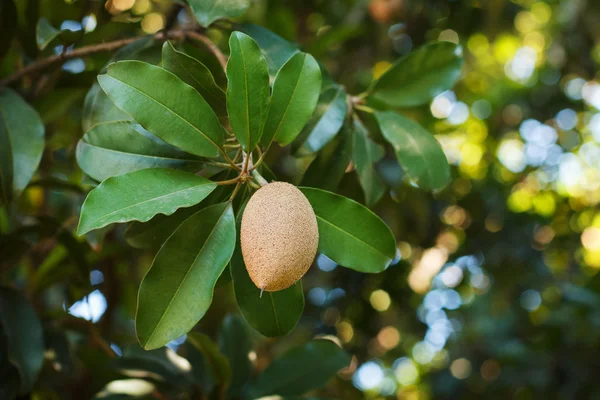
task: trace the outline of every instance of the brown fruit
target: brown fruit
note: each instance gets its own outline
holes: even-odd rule
[[[251,197],[243,213],[240,238],[243,258],[250,277],[258,288],[271,292],[285,289],[297,282],[307,272],[316,255],[319,237],[316,216],[310,204],[301,191],[291,184],[283,182],[273,182],[262,187]]]

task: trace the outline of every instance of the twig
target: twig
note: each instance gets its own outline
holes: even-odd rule
[[[222,181],[218,181],[215,183],[219,186],[224,185],[228,185],[232,184],[239,183],[241,174],[235,178],[227,180]]]
[[[194,39],[205,44],[208,48],[215,56],[219,62],[223,69],[226,69],[227,62],[227,58],[213,42],[207,37],[197,32],[193,31],[185,31],[187,36],[192,39]]]
[[[63,63],[69,59],[81,57],[96,53],[112,51],[125,46],[139,39],[140,36],[81,47],[74,50],[68,53],[63,53],[45,58],[32,63],[0,81],[0,85],[6,86],[30,74],[40,71],[53,65]],[[161,32],[154,35],[154,40],[181,39],[186,37],[204,43],[218,60],[224,69],[226,65],[226,57],[211,40],[198,32],[185,30],[171,30],[173,31]]]

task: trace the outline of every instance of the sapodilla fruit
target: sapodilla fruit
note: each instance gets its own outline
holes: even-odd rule
[[[302,192],[293,185],[285,182],[274,182],[261,187],[248,201],[242,217],[240,239],[243,258],[251,280],[259,289],[270,292],[282,290],[288,288],[304,276],[314,260],[317,251],[319,237],[316,216],[309,202]]]

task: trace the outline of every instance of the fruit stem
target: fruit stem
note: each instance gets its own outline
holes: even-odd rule
[[[231,203],[234,199],[238,192],[240,187],[241,187],[242,182],[240,181],[239,180],[235,187],[228,201],[229,202]]]
[[[252,170],[252,174],[253,178],[257,181],[260,186],[264,186],[268,184],[268,182],[265,178],[261,176],[257,169],[253,169],[255,170]]]
[[[224,185],[228,185],[238,183],[240,182],[240,176],[237,177],[232,179],[221,181],[216,182],[217,185],[219,186]]]

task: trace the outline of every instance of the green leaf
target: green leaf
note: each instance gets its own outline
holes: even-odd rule
[[[174,213],[170,215],[166,215],[158,214],[150,220],[144,223],[138,222],[133,222],[126,230],[124,234],[128,244],[135,248],[144,249],[159,249],[172,233],[189,217],[203,208],[204,204],[191,207],[179,209]]]
[[[37,112],[12,90],[8,88],[0,88],[0,206],[9,202],[14,193],[19,193],[25,188],[33,176],[40,162],[44,148],[44,126]]]
[[[395,257],[396,251],[396,244],[395,239],[390,229],[380,218],[367,208],[356,202],[340,195],[314,188],[302,187],[300,189],[308,199],[316,215],[319,229],[319,251],[333,260],[340,265],[360,272],[375,273],[383,271]]]
[[[197,332],[189,332],[186,339],[199,351],[204,355],[215,379],[216,383],[220,385],[223,391],[226,390],[231,381],[232,373],[228,359],[222,354],[218,347],[207,335]]]
[[[368,99],[392,107],[411,107],[425,104],[438,94],[453,87],[460,75],[463,60],[462,55],[462,48],[458,45],[448,42],[434,42],[421,48],[398,60],[376,81],[369,91]]]
[[[82,114],[82,126],[84,131],[86,132],[96,125],[102,123],[116,121],[130,121],[134,119],[129,115],[117,108],[103,91],[98,83],[94,83],[88,92],[85,98]]]
[[[158,249],[177,228],[189,217],[201,209],[228,200],[233,190],[233,185],[219,185],[210,195],[199,204],[195,206],[178,210],[173,214],[168,216],[160,214],[145,223],[133,222],[125,232],[125,238],[130,245],[137,248],[145,248]],[[237,171],[227,169],[211,177],[211,180],[215,181],[231,179],[237,176]],[[220,282],[231,278],[222,274],[220,278]]]
[[[204,316],[212,301],[214,286],[230,259],[234,250],[236,234],[234,218],[231,203],[221,203],[201,210],[182,223],[160,249],[150,269],[140,285],[136,318],[136,330],[139,342],[146,350],[160,347],[190,331],[197,322]]]
[[[263,335],[269,337],[284,336],[295,328],[304,310],[304,298],[301,281],[284,290],[275,292],[264,292],[261,297],[261,292],[251,280],[246,269],[238,243],[230,265],[236,300],[241,312],[248,323]]]
[[[101,228],[113,223],[121,223],[134,220],[142,222],[150,220],[154,215],[159,214],[172,215],[178,208],[189,207],[199,203],[216,188],[216,184],[202,177],[189,173],[168,169],[153,168],[137,171],[107,179],[89,193],[82,207],[78,230],[78,234],[82,235],[92,230]]]
[[[43,50],[51,43],[61,35],[61,31],[53,27],[46,18],[41,18],[38,22],[36,28],[36,42],[39,49]]]
[[[298,47],[269,30],[258,25],[248,24],[241,25],[241,30],[250,36],[257,42],[267,61],[270,74],[275,75],[281,68],[295,53],[299,52]]]
[[[165,142],[153,135],[138,124],[133,124],[128,121],[115,121],[113,122],[103,123],[95,126],[83,136],[83,140],[87,143],[94,146],[126,153],[138,154],[148,156],[194,160],[197,158]]]
[[[321,75],[319,65],[311,55],[304,53],[297,53],[288,60],[278,73],[274,81],[272,98],[261,141],[265,146],[269,146],[273,138],[282,145],[286,145],[292,142],[298,135],[313,113],[318,101],[321,84]]]
[[[201,160],[191,159],[184,159],[141,155],[103,148],[91,145],[80,139],[76,149],[76,156],[78,164],[85,173],[97,181],[102,181],[110,177],[149,168],[174,168],[196,173],[203,165]]]
[[[6,288],[0,288],[0,322],[6,336],[8,357],[11,364],[17,369],[21,378],[20,395],[30,392],[35,383],[42,366],[44,355],[44,347],[42,325],[34,309],[20,293],[12,289]]]
[[[322,91],[319,98],[318,104],[312,117],[299,137],[299,139],[302,143],[301,147],[298,151],[298,155],[303,155],[315,153],[321,150],[325,145],[331,141],[340,130],[346,118],[347,108],[347,95],[341,86],[332,86]]]
[[[17,26],[18,21],[16,8],[13,0],[0,0],[0,25],[2,28],[2,37],[0,37],[0,59],[7,53],[11,46],[12,42]]]
[[[227,18],[240,16],[250,5],[250,0],[186,0],[190,5],[199,24],[204,27],[207,27],[213,23],[217,19]]]
[[[262,133],[265,118],[268,110],[270,91],[268,70],[265,58],[261,53],[257,44],[252,38],[240,32],[232,32],[229,42],[230,48],[230,54],[226,71],[228,80],[227,99],[227,109],[233,131],[245,151],[252,151],[258,142]]]
[[[451,180],[450,168],[445,154],[438,141],[430,133],[417,123],[397,113],[390,111],[376,113],[376,118],[384,137],[393,147],[399,162],[406,173],[422,188],[428,190],[439,190],[445,187]]]
[[[339,185],[351,161],[352,155],[353,137],[352,128],[347,124],[342,127],[340,134],[330,142],[319,152],[317,156],[312,162],[303,177],[302,181],[302,185],[324,189],[324,190],[335,191]],[[327,170],[327,174],[322,172]]]
[[[261,292],[251,280],[248,273],[242,256],[239,238],[237,239],[235,251],[230,262],[230,267],[236,300],[242,314],[248,323],[262,334],[268,337],[274,337],[286,335],[296,326],[304,310],[304,297],[301,280],[285,290],[274,292]],[[243,207],[238,213],[238,229],[241,222]]]
[[[369,207],[377,203],[385,193],[386,187],[375,170],[374,164],[383,158],[385,154],[384,147],[372,141],[369,137],[367,129],[357,117],[354,117],[352,123],[354,132],[353,159],[356,169],[359,181],[364,193],[366,203]]]
[[[226,115],[226,98],[225,93],[217,84],[210,70],[202,63],[184,53],[174,50],[176,49],[168,41],[163,44],[162,53],[162,67],[178,76],[182,81],[195,88],[200,94],[210,105],[215,110],[218,115]]]
[[[252,365],[248,355],[252,349],[252,343],[247,325],[242,318],[236,315],[228,314],[225,317],[219,330],[219,346],[223,354],[228,358],[232,373],[231,383],[229,389],[228,394],[230,398],[237,398],[241,397],[242,389],[250,378],[252,370]]]
[[[180,148],[189,153],[201,156],[212,157],[217,156],[224,141],[224,132],[215,113],[197,91],[173,74],[161,68],[139,61],[121,61],[109,65],[107,74],[98,76],[98,81],[105,92],[118,107],[129,114],[146,129],[166,142]]]
[[[38,112],[44,124],[48,124],[53,122],[60,118],[65,116],[70,109],[74,104],[79,103],[80,99],[85,95],[85,89],[81,88],[55,88],[52,91],[36,101],[35,101],[34,105]]]
[[[341,369],[347,366],[350,362],[350,356],[333,342],[328,340],[313,340],[293,349],[271,363],[250,387],[249,392],[251,398],[257,398],[269,395],[290,396],[296,396],[321,387]]]

